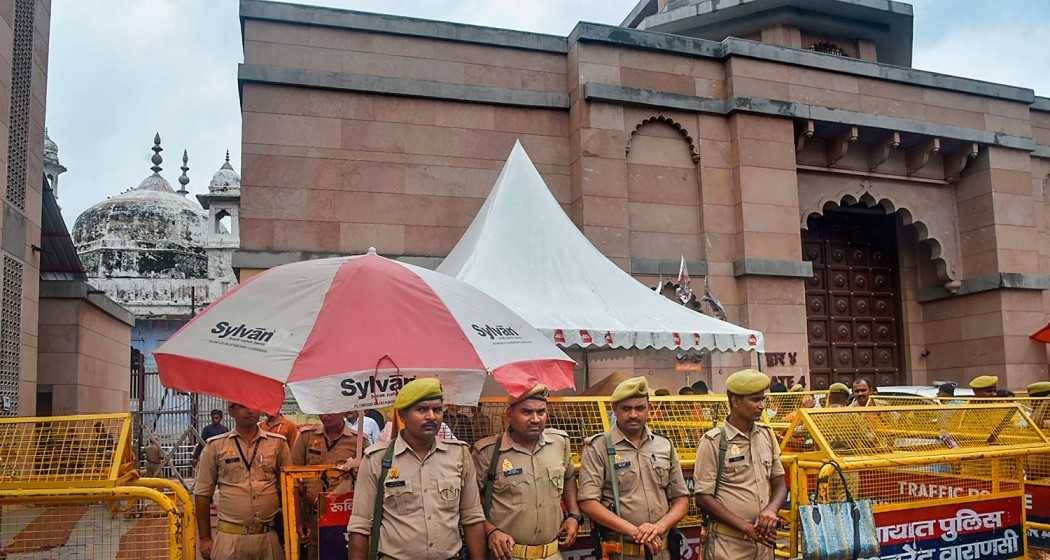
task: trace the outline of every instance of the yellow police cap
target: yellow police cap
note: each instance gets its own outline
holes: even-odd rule
[[[411,381],[403,386],[399,392],[394,402],[393,407],[397,410],[404,410],[421,401],[442,398],[443,394],[439,380],[435,378],[422,378]]]
[[[753,369],[746,369],[735,372],[727,378],[725,385],[727,392],[737,395],[751,395],[766,390],[770,385],[771,379],[763,373]]]
[[[1047,396],[1050,392],[1050,381],[1043,381],[1029,384],[1027,387],[1028,396],[1035,397]]]
[[[850,390],[845,384],[841,383],[833,383],[829,388],[829,393],[838,393],[849,394]]]
[[[998,377],[993,375],[982,375],[972,379],[969,384],[971,389],[983,389],[995,387],[998,382]]]
[[[648,397],[650,388],[647,379],[643,376],[631,378],[626,380],[617,385],[611,396],[611,402],[615,404],[628,399],[642,397]]]
[[[530,389],[526,391],[517,397],[511,396],[508,397],[508,405],[512,405],[527,399],[533,399],[546,401],[549,396],[549,390],[547,386],[543,384],[536,384]]]
[[[804,390],[804,386],[799,383],[795,384],[789,388],[788,392],[792,393],[799,392],[803,392]]]

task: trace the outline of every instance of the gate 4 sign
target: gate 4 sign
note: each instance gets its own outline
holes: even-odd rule
[[[1003,560],[1024,557],[1021,497],[1013,497],[969,502],[940,506],[876,513],[875,520],[880,543],[882,560]]]

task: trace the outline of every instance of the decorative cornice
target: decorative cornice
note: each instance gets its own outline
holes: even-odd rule
[[[873,128],[955,139],[987,145],[994,145],[1033,152],[1038,148],[1031,138],[987,131],[825,107],[795,102],[749,96],[733,96],[726,99],[717,99],[599,83],[588,82],[583,85],[584,97],[588,100],[724,115],[740,112],[835,123],[851,126]]]
[[[943,300],[961,296],[1002,289],[1035,290],[1040,291],[1050,289],[1050,276],[1021,273],[1013,273],[1003,272],[990,275],[962,280],[954,293],[943,287],[922,288],[917,291],[916,298],[918,302],[925,303]]]
[[[752,276],[763,276],[807,279],[813,276],[813,267],[811,261],[772,260],[756,259],[742,259],[733,262],[733,273],[735,277]]]
[[[259,83],[313,87],[325,89],[417,97],[549,109],[568,110],[570,106],[569,96],[563,93],[456,84],[451,83],[336,72],[331,72],[261,65],[239,64],[238,79],[240,83]]]

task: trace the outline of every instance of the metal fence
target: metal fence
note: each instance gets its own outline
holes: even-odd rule
[[[184,560],[194,558],[194,518],[189,494],[180,486],[167,480],[139,478],[134,466],[131,441],[132,423],[130,414],[112,414],[59,417],[0,419],[0,558],[51,559],[123,558]]]

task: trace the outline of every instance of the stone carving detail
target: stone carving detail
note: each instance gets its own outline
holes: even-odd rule
[[[16,0],[13,51],[11,64],[12,76],[9,112],[10,118],[8,157],[9,168],[6,189],[6,198],[12,205],[20,210],[25,211],[29,130],[30,118],[34,21],[35,2],[31,0]]]
[[[0,416],[15,416],[18,410],[21,349],[22,316],[21,312],[23,273],[23,265],[18,261],[5,255],[3,259],[2,288],[2,311],[0,315],[0,397],[4,398],[9,406],[7,410],[0,411]]]
[[[629,155],[631,150],[631,145],[634,137],[645,125],[656,123],[661,123],[671,127],[687,142],[691,158],[694,163],[699,163],[701,157],[695,141],[684,127],[679,123],[670,117],[663,115],[655,115],[645,119],[636,125],[629,135],[625,149],[625,154]]]
[[[898,213],[902,224],[914,226],[918,235],[918,241],[928,247],[939,278],[943,283],[948,284],[963,276],[960,266],[960,244],[957,226],[958,221],[954,191],[938,187],[927,187],[896,181],[863,179],[857,181],[848,189],[842,191],[843,179],[814,174],[800,173],[800,207],[801,229],[807,229],[809,217],[822,215],[825,210],[848,205],[862,204],[870,208],[881,207],[889,214]],[[884,257],[879,251],[871,254],[872,264],[879,264]],[[841,260],[843,256],[832,254],[832,259]],[[876,284],[886,280],[875,277]]]

